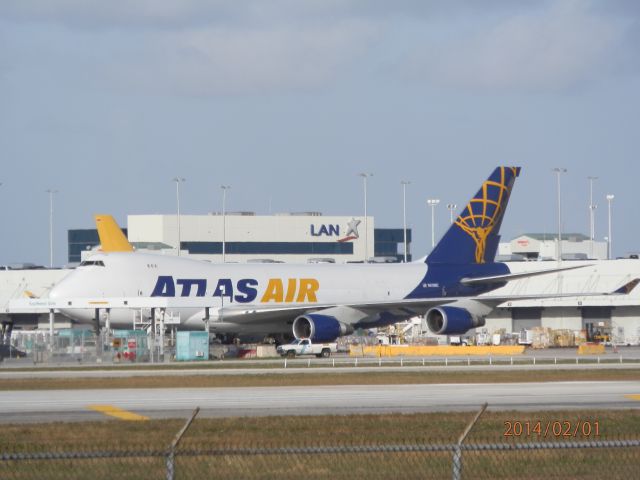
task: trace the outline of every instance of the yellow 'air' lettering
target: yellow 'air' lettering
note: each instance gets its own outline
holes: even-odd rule
[[[307,301],[311,303],[317,302],[317,298],[316,293],[319,288],[319,284],[318,280],[309,278],[305,279],[300,279],[300,284],[297,298],[297,302],[303,302]]]
[[[295,295],[297,288],[297,279],[288,279],[287,291],[286,293],[285,302],[290,303],[294,301]]]
[[[283,300],[283,287],[282,280],[277,278],[269,279],[265,292],[261,300],[262,303],[270,302],[271,301],[281,303]]]

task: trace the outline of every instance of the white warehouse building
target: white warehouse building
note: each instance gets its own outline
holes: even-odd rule
[[[188,255],[193,258],[219,263],[274,262],[299,263],[329,262],[342,263],[370,261],[401,261],[404,256],[404,233],[402,228],[375,228],[374,217],[350,216],[325,216],[317,212],[290,213],[271,215],[256,215],[251,212],[234,212],[223,215],[215,213],[207,215],[181,215],[179,230],[177,215],[128,215],[127,237],[137,250],[153,250],[166,254],[176,254],[180,244],[180,255]],[[93,230],[70,230],[69,235],[69,262],[76,262],[87,256],[90,249],[98,244],[97,233]],[[411,240],[411,230],[407,229],[408,251]]]
[[[554,274],[542,275],[513,281],[501,288],[484,295],[489,298],[493,295],[551,296],[555,294],[562,295],[575,292],[579,295],[564,298],[528,299],[503,303],[487,317],[485,328],[490,334],[502,329],[516,333],[538,327],[545,327],[555,330],[564,329],[576,332],[585,331],[588,337],[595,332],[607,333],[616,344],[640,345],[640,285],[635,286],[628,295],[610,294],[627,283],[640,278],[640,259],[618,259],[601,261],[562,261],[562,267],[577,266],[585,267]],[[507,263],[513,273],[556,268],[558,264],[554,262],[517,262]]]
[[[557,234],[537,233],[526,233],[514,238],[509,242],[501,243],[499,247],[499,254],[504,256],[515,255],[527,260],[547,260],[552,259],[557,260],[558,250]],[[607,253],[608,245],[606,241],[591,240],[588,236],[578,233],[563,233],[561,237],[561,243],[560,248],[563,259],[567,260],[586,259],[597,259],[602,260],[607,259]]]

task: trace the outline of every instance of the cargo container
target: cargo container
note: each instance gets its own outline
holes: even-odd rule
[[[208,360],[209,356],[209,333],[204,331],[178,331],[176,339],[176,360],[181,361]]]

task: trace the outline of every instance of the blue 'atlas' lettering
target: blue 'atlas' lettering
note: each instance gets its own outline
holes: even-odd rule
[[[236,302],[243,303],[249,303],[256,299],[257,295],[257,290],[258,282],[253,279],[240,279],[237,284],[237,289],[239,293],[234,298]]]
[[[195,286],[195,296],[202,297],[206,296],[207,283],[207,279],[178,279],[174,281],[173,276],[158,276],[157,280],[151,295],[153,297],[176,297],[176,285],[181,286],[180,297],[190,297]],[[258,292],[258,280],[247,278],[238,280],[236,284],[236,293],[234,296],[234,284],[232,280],[227,278],[220,278],[218,281],[213,293],[212,297],[226,297],[231,301],[235,301],[241,303],[248,303],[252,302],[256,299]]]
[[[205,296],[206,288],[206,279],[179,279],[175,282],[179,285],[182,285],[182,289],[181,294],[182,297],[187,297],[191,295],[191,288],[193,285],[197,285],[196,296],[201,297]]]
[[[175,286],[174,281],[172,276],[159,276],[153,291],[151,294],[152,297],[175,297]]]
[[[213,294],[214,297],[221,297],[225,296],[226,297],[233,298],[233,287],[231,279],[219,279]]]

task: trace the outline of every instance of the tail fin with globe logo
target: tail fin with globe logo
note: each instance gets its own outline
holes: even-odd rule
[[[520,167],[510,167],[502,166],[496,168],[473,198],[469,202],[427,258],[425,263],[432,264],[475,264],[490,263],[494,261],[500,239],[499,232],[502,221],[515,180],[520,172]]]

